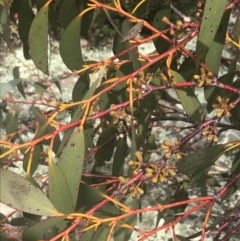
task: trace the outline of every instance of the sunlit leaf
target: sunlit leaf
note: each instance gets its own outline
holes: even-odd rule
[[[31,56],[34,63],[39,70],[48,75],[48,22],[48,15],[49,5],[52,1],[48,1],[41,9],[37,14],[34,19],[31,26],[29,33],[29,44]]]
[[[58,164],[58,165],[66,179],[66,182],[69,187],[72,203],[73,208],[75,208],[80,184],[83,166],[85,150],[85,146],[84,137],[83,131],[81,131],[77,129],[70,138],[63,150],[59,159]]]
[[[1,189],[0,196],[0,201],[6,205],[10,207],[15,208],[19,210],[37,215],[46,216],[52,216],[57,214],[58,212],[50,201],[47,197],[43,192],[28,181],[19,175],[7,170],[1,169],[0,170],[1,181],[0,184]]]
[[[216,0],[207,0],[205,4],[201,25],[199,36],[197,41],[196,54],[196,66],[199,66],[200,62],[204,61],[206,55],[214,39],[215,35],[217,31],[225,9],[226,3],[227,5],[228,0],[224,0],[220,1]]]

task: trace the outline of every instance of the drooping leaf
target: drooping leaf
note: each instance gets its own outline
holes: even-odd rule
[[[23,51],[25,59],[31,59],[31,57],[29,51],[29,46],[28,39],[29,33],[34,16],[32,8],[32,1],[26,0],[22,0],[19,8],[18,19],[19,23],[18,24],[18,32],[21,40],[23,44]],[[18,1],[14,1],[14,3],[16,2]]]
[[[7,170],[1,169],[0,170],[1,181],[0,184],[1,189],[0,196],[0,201],[8,206],[19,210],[37,215],[46,216],[52,216],[57,214],[58,212],[51,202],[43,192],[28,181],[19,175]]]
[[[199,36],[197,41],[196,54],[196,66],[198,67],[200,63],[204,61],[207,53],[214,39],[215,35],[217,31],[225,9],[226,3],[227,5],[228,0],[224,0],[220,1],[216,0],[207,0],[205,4],[201,25]]]
[[[217,145],[205,148],[195,153],[191,154],[186,157],[183,158],[177,162],[177,167],[179,171],[180,172],[187,175],[191,175],[191,185],[200,187],[206,183],[206,175],[210,168],[219,157],[224,154],[225,148],[226,150],[226,145],[224,144],[220,144],[222,145]]]
[[[34,84],[35,90],[36,88],[36,93],[40,95],[42,95],[47,89],[49,87],[39,82],[35,82]]]
[[[25,99],[26,99],[26,95],[23,87],[22,80],[17,86],[18,90]],[[18,68],[17,66],[13,68],[13,75],[14,79],[20,79],[19,66]]]
[[[69,186],[70,193],[72,201],[72,207],[75,208],[77,200],[79,187],[82,174],[83,164],[84,160],[85,148],[84,135],[83,131],[81,131],[77,129],[70,138],[67,144],[64,148],[59,159],[58,164],[59,168],[62,170],[64,177],[65,175],[67,185]]]
[[[21,82],[21,79],[16,79],[12,80],[6,83],[0,84],[0,90],[1,88],[0,94],[0,98],[4,98],[6,94]]]
[[[95,205],[104,199],[101,192],[96,189],[85,183],[81,183],[78,195],[78,197],[76,209],[77,210],[83,207],[87,208],[86,209],[86,211],[89,210]]]
[[[63,61],[68,68],[73,71],[76,70],[80,70],[82,67],[84,63],[83,57],[82,56],[82,52],[80,44],[80,35],[81,17],[78,15],[68,26],[65,31],[61,39],[60,44],[60,54],[62,58]]]
[[[118,58],[122,60],[130,59],[131,61],[131,63],[125,64],[123,66],[122,65],[120,69],[125,75],[129,74],[135,70],[139,69],[141,67],[136,50],[130,50],[132,51],[128,51],[127,53],[120,56]],[[113,47],[113,51],[114,55],[116,55],[120,53],[130,47],[132,45],[127,42],[120,42],[122,41],[122,37],[117,33],[116,33],[114,38]],[[127,18],[123,21],[121,31],[124,36],[130,29],[131,29],[132,25]]]
[[[236,175],[239,173],[240,173],[240,150],[239,150],[234,159],[232,165],[231,174],[228,180],[229,181]],[[222,200],[224,200],[228,198],[240,188],[240,179],[237,179],[236,182],[234,182],[231,186],[225,193],[222,198]]]
[[[8,135],[12,134],[18,131],[18,113],[14,113],[16,114],[12,114],[11,117],[10,116],[8,123],[7,121],[6,131]],[[15,134],[14,136],[16,136]]]
[[[146,137],[146,133],[148,129],[149,124],[152,113],[155,109],[157,104],[161,97],[161,92],[154,92],[144,98],[140,103],[139,113],[138,120],[138,136],[140,144],[143,145],[144,142]],[[160,86],[162,83],[161,79],[160,79],[157,77],[153,77],[150,84]]]
[[[126,138],[120,138],[118,141],[116,150],[114,156],[113,160],[112,173],[113,176],[123,176],[124,172],[123,174],[124,169],[125,159],[129,153],[129,147],[128,147]]]
[[[23,168],[27,174],[28,173],[31,177],[35,172],[39,164],[40,159],[43,148],[41,144],[36,144],[33,149],[29,149],[25,155],[24,154],[23,163]]]
[[[34,138],[35,139],[39,138],[47,134],[49,134],[53,133],[56,129],[52,126],[49,125],[51,124],[47,124],[48,120],[33,106],[32,105],[31,110],[33,113],[39,124],[39,131]],[[57,151],[61,142],[60,137],[58,133],[54,138],[53,147],[52,149],[54,153],[57,153]],[[51,140],[50,139],[48,140],[43,141],[43,144],[50,145]]]
[[[130,237],[133,231],[133,230],[128,229],[124,228],[116,228],[114,234],[114,240],[129,240]],[[133,199],[131,195],[130,194],[124,203],[124,205],[125,205],[133,210],[138,209],[139,204],[139,200],[137,199]],[[133,227],[135,226],[137,219],[137,215],[133,215],[131,216],[121,220],[119,223],[120,224],[125,223],[132,226]]]
[[[25,241],[42,240],[44,236],[45,233],[50,229],[59,223],[66,218],[66,216],[63,216],[59,217],[55,217],[47,219],[35,224],[23,232],[22,239]]]
[[[77,16],[78,12],[77,5],[75,0],[71,0],[67,1],[63,1],[60,8],[58,18],[60,26],[64,29],[66,29],[73,19]]]
[[[79,78],[74,86],[72,93],[72,98],[73,102],[76,102],[81,101],[89,89],[90,84],[90,80],[88,71],[86,72],[84,72]]]
[[[226,32],[228,28],[228,25],[231,11],[226,11],[223,15],[222,19],[220,23],[215,36],[206,55],[205,62],[208,67],[212,73],[216,76],[218,76],[219,69],[220,67],[223,49],[225,44]],[[213,98],[213,94],[216,88],[217,87],[205,87],[204,90],[205,97],[208,103],[212,103]],[[210,112],[213,108],[209,108],[210,106],[207,107]],[[230,78],[229,80],[228,84],[230,82]]]
[[[5,8],[1,7],[0,8],[0,24],[2,27],[2,32],[4,41],[6,42],[9,49],[11,49],[10,34],[10,17],[8,11],[9,13],[9,10]]]
[[[193,90],[189,88],[182,88],[180,89],[176,89],[176,92],[183,106],[183,107],[187,114],[194,122],[199,123],[203,120],[204,116],[203,108],[200,102],[196,96]],[[177,83],[185,81],[183,77],[178,73],[174,71],[171,70],[171,74],[174,78],[174,79]]]
[[[54,205],[59,211],[63,213],[68,214],[74,211],[74,207],[69,185],[68,184],[65,176],[63,171],[62,171],[60,167],[53,162],[52,161],[49,165],[49,198]]]
[[[29,43],[30,53],[33,61],[37,68],[47,75],[49,74],[48,69],[48,12],[51,1],[48,1],[40,10],[37,14],[33,20],[29,33]]]
[[[65,132],[61,143],[58,150],[58,154],[56,155],[59,155],[69,139],[74,129],[74,127],[72,128],[70,128],[66,131]],[[100,79],[97,79],[92,85],[88,91],[85,95],[83,99],[84,100],[86,100],[90,98],[94,93],[98,85],[99,85]],[[73,118],[72,116],[71,122],[72,122],[76,121],[80,119],[84,112],[85,111],[81,109],[81,108],[82,105],[78,106],[74,113]]]
[[[115,145],[116,136],[117,132],[117,128],[114,126],[109,126],[108,128],[104,129],[102,133],[100,135],[97,144],[97,146],[101,148],[96,152],[95,159],[96,157],[96,162],[97,166],[101,166],[103,165],[105,161],[110,161],[111,157],[112,157]]]
[[[162,31],[169,27],[168,26],[168,25],[161,20],[165,17],[167,17],[169,20],[171,16],[170,1],[166,1],[166,2],[162,4],[161,8],[155,15],[153,21],[153,27],[160,31]],[[167,41],[160,37],[159,37],[155,39],[154,40],[153,42],[155,46],[158,53],[161,54],[166,51],[167,51],[170,46],[170,45]]]

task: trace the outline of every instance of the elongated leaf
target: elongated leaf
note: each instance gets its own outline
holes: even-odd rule
[[[95,159],[96,157],[96,162],[98,166],[102,166],[103,165],[105,161],[110,161],[111,158],[114,150],[115,143],[117,131],[117,128],[114,126],[110,126],[104,130],[103,131],[100,135],[98,140],[97,145],[101,148],[96,152]]]
[[[13,80],[12,80],[6,83],[2,84],[0,84],[0,90],[1,88],[0,94],[0,98],[4,98],[6,94],[21,82],[21,79],[15,79]]]
[[[126,75],[129,74],[135,70],[139,69],[141,67],[136,50],[130,50],[132,51],[128,51],[126,54],[119,56],[119,59],[123,60],[130,59],[131,61],[132,62],[127,65],[123,65],[120,70]],[[117,33],[115,34],[113,45],[113,53],[116,55],[120,53],[130,47],[132,45],[127,42],[120,42],[122,41],[122,37]],[[127,33],[131,28],[133,26],[132,23],[131,24],[127,18],[122,23],[121,31],[123,35],[127,34]]]
[[[74,129],[75,128],[69,128],[64,134],[62,141],[58,150],[58,155],[60,154],[63,148],[66,144],[70,137]],[[92,85],[84,97],[83,100],[86,100],[91,97],[94,93],[98,85],[99,85],[100,79],[97,79]],[[73,122],[79,120],[82,116],[84,112],[85,111],[80,108],[81,106],[80,104],[74,113],[73,118],[72,116],[71,122]]]
[[[27,153],[24,155],[23,162],[23,169],[32,176],[35,172],[37,169],[40,159],[41,153],[43,148],[41,144],[38,144],[34,146],[34,149],[29,149]],[[29,170],[31,171],[28,171]]]
[[[198,123],[202,121],[204,117],[203,107],[202,106],[200,102],[197,98],[193,90],[189,88],[176,89],[176,92],[182,104],[184,109],[189,117],[195,122]],[[178,73],[174,71],[171,70],[171,75],[174,76],[174,79],[177,83],[185,81],[183,77]]]
[[[224,0],[220,1],[216,0],[207,0],[205,4],[202,20],[201,25],[199,36],[197,41],[196,54],[196,66],[198,67],[200,63],[200,62],[204,61],[206,55],[214,39],[215,35],[217,31],[225,9],[226,3],[227,5],[228,0]]]
[[[8,135],[18,131],[18,113],[15,114],[10,116],[12,117],[9,118],[9,120],[6,127],[6,131]]]
[[[61,39],[60,44],[60,54],[65,65],[71,70],[77,70],[81,69],[81,68],[84,63],[82,55],[82,52],[80,44],[80,33],[81,19],[78,15],[68,26],[65,31]]]
[[[68,214],[74,211],[74,208],[71,194],[70,190],[70,186],[68,184],[65,176],[64,173],[59,166],[53,162],[49,164],[49,198],[54,205],[60,212]]]
[[[228,180],[229,181],[236,175],[239,173],[240,173],[240,150],[239,150],[233,161],[232,166],[231,174]],[[226,192],[223,196],[222,199],[223,200],[227,199],[229,197],[234,193],[240,188],[240,177]]]
[[[130,237],[133,231],[133,230],[128,229],[124,228],[116,228],[115,232],[114,233],[114,240],[120,241],[121,240],[129,240]],[[129,207],[134,210],[138,208],[139,204],[139,200],[135,199],[134,200],[130,194],[124,203],[124,205],[125,205]],[[129,225],[130,225],[133,227],[135,226],[137,219],[137,215],[133,215],[131,216],[126,218],[120,221],[119,224],[126,223]]]
[[[124,172],[123,174],[124,169],[125,159],[129,153],[129,148],[126,141],[127,141],[126,138],[122,138],[118,140],[118,142],[117,147],[114,155],[112,171],[112,175],[115,176],[123,176]]]
[[[9,10],[5,8],[2,8],[1,6],[0,11],[0,24],[2,27],[3,38],[5,42],[6,42],[9,49],[11,49],[10,34],[10,17],[8,11],[9,13]]]
[[[19,10],[18,17],[19,15],[18,22],[19,20],[18,27],[18,32],[21,40],[23,44],[23,51],[25,59],[31,59],[31,57],[29,51],[29,45],[28,41],[29,33],[34,16],[32,8],[32,2],[28,0],[22,0],[20,5]],[[16,9],[18,9],[17,6]],[[16,2],[15,0],[14,3]]]
[[[82,174],[83,163],[84,161],[85,148],[84,135],[83,131],[81,131],[77,129],[73,134],[64,148],[58,162],[58,165],[66,179],[67,184],[69,187],[71,197],[72,201],[72,207],[75,208],[77,200],[79,187]]]
[[[217,32],[211,45],[205,59],[205,63],[215,76],[218,76],[218,74],[221,62],[223,48],[225,43],[226,33],[228,26],[231,11],[228,11],[224,13]],[[205,97],[208,102],[208,111],[210,111],[214,108],[210,108],[211,104],[212,104],[214,91],[217,87],[205,87],[204,90]],[[229,83],[228,81],[229,84],[231,79],[230,79],[229,77]]]
[[[47,219],[41,222],[35,224],[23,232],[22,239],[25,241],[42,240],[44,236],[45,233],[50,229],[65,219],[65,216],[60,216],[62,217],[55,217]]]
[[[76,1],[74,0],[71,0],[67,1],[63,1],[63,2],[60,9],[58,18],[60,26],[65,29],[67,28],[67,27],[71,22],[77,15],[78,14],[78,10],[76,5]]]
[[[90,80],[88,72],[89,71],[85,72],[80,76],[75,85],[72,92],[72,98],[73,102],[77,102],[82,100],[84,97],[86,93],[89,89],[90,84]]]
[[[169,20],[171,16],[170,1],[165,1],[167,2],[163,3],[160,9],[155,15],[153,21],[153,27],[160,31],[162,31],[169,27],[168,26],[168,25],[162,21],[163,17],[167,17]],[[166,41],[160,37],[159,37],[155,39],[154,40],[153,42],[155,46],[158,53],[161,54],[166,51],[167,51],[170,46],[170,44]]]
[[[37,14],[34,19],[31,26],[29,34],[29,44],[31,56],[34,63],[39,70],[48,75],[48,22],[48,14],[49,6],[51,2],[50,1],[45,4]]]
[[[34,138],[35,139],[39,138],[47,134],[53,133],[55,130],[56,129],[48,124],[47,123],[47,119],[33,106],[32,105],[31,110],[39,123],[39,125],[40,127],[38,132]],[[56,154],[59,147],[61,140],[60,142],[60,138],[59,134],[55,136],[52,150],[53,150]],[[51,144],[50,143],[50,140],[45,140],[43,143],[47,145]]]
[[[139,113],[138,120],[138,131],[140,144],[143,145],[144,142],[146,137],[146,133],[148,129],[149,124],[151,115],[152,115],[153,110],[155,110],[157,104],[161,97],[161,93],[159,92],[155,92],[145,97],[140,103]],[[152,81],[151,79],[151,84],[160,86],[162,83],[161,79],[157,78],[158,77],[153,77]]]
[[[20,79],[19,66],[18,68],[17,66],[13,68],[13,75],[14,79]],[[26,100],[26,95],[22,84],[22,80],[17,86],[17,87],[19,91]]]
[[[0,169],[1,182],[0,183],[1,190],[0,195],[0,201],[6,205],[10,207],[15,208],[22,211],[38,215],[45,216],[52,216],[57,214],[58,212],[51,202],[43,192],[28,181],[20,176],[8,170]]]
[[[192,185],[197,186],[202,186],[202,185],[205,179],[206,182],[206,175],[208,171],[215,161],[223,154],[225,149],[226,149],[226,145],[225,144],[221,144],[221,145],[212,146],[212,147],[205,148],[178,161],[177,163],[177,167],[179,171],[180,172],[187,175],[192,175],[191,180]]]

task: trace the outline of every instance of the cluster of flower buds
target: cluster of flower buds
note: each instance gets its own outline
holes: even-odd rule
[[[217,128],[209,125],[207,125],[204,129],[202,133],[202,135],[206,137],[207,142],[212,142],[212,141],[216,143],[217,141],[218,143],[218,132]]]
[[[174,164],[172,165],[167,165],[163,167],[160,167],[155,164],[150,164],[150,166],[145,169],[145,177],[151,180],[151,182],[155,184],[160,182],[161,183],[165,183],[168,181],[168,177],[172,177],[176,176],[175,168],[176,170],[176,168]]]
[[[207,86],[211,85],[213,80],[213,76],[214,77],[212,72],[210,72],[206,73],[205,69],[201,68],[200,70],[201,74],[199,75],[194,75],[193,78],[198,81],[198,85],[197,85],[200,89],[203,85]]]
[[[171,144],[169,140],[164,140],[163,144],[161,145],[161,149],[165,151],[166,151],[165,157],[168,159],[169,158],[174,154],[175,154],[176,159],[179,160],[182,158],[181,153],[180,155],[179,148],[180,142],[179,140],[175,140],[174,144]]]
[[[127,193],[131,193],[132,197],[135,198],[136,198],[138,194],[141,195],[145,194],[144,193],[143,189],[142,189],[138,186],[140,185],[133,184],[129,185],[125,190],[124,188],[123,195],[126,195]],[[122,185],[123,185],[127,184],[129,180],[129,178],[125,178],[121,176],[121,177],[118,178],[119,182],[120,187]]]
[[[131,118],[130,117],[125,111],[125,109],[120,109],[116,110],[110,111],[110,115],[113,116],[113,123],[115,124],[120,120],[125,120],[127,124],[128,123],[132,122],[131,121]],[[115,105],[114,104],[110,106],[112,107],[111,108]]]
[[[232,103],[228,104],[228,103],[230,99],[231,98],[222,98],[221,96],[217,96],[217,98],[216,98],[218,102],[218,104],[213,104],[212,107],[216,109],[221,109],[217,112],[216,116],[219,118],[223,117],[224,115],[228,117],[231,117],[231,113],[229,112],[236,106]]]

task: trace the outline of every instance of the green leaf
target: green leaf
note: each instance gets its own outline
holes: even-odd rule
[[[163,3],[160,9],[155,15],[153,21],[153,27],[160,31],[162,31],[169,27],[167,24],[162,21],[163,17],[167,17],[169,20],[171,17],[171,12],[170,5],[170,1],[165,1],[167,2]],[[155,39],[154,40],[153,42],[155,46],[158,53],[161,54],[165,52],[169,49],[170,45],[167,41],[160,37],[159,37]]]
[[[156,108],[156,106],[161,97],[161,93],[159,92],[154,92],[144,98],[140,103],[139,113],[138,120],[138,136],[141,144],[142,146],[145,140],[151,116],[153,112]],[[162,85],[162,80],[157,77],[156,76],[152,78],[151,83],[152,85],[156,85],[158,86]]]
[[[233,161],[232,166],[231,174],[228,180],[228,182],[235,176],[239,173],[240,173],[240,150],[239,150],[235,157]],[[240,187],[240,178],[238,178],[234,183],[234,184],[230,186],[230,187],[225,193],[222,197],[222,200],[224,200],[228,198],[237,191]]]
[[[224,47],[225,43],[226,33],[228,26],[231,11],[226,11],[223,15],[221,22],[218,28],[218,30],[210,47],[207,53],[205,60],[205,62],[208,67],[212,73],[216,76],[218,76],[220,66],[221,62],[222,54]],[[210,108],[211,104],[213,100],[213,94],[217,88],[219,91],[219,88],[213,87],[205,87],[204,90],[205,97],[208,103],[208,111],[210,111],[214,108]],[[230,79],[228,79],[228,84],[230,81]],[[230,78],[233,79],[233,78],[234,77]]]
[[[60,44],[60,54],[62,58],[63,61],[68,68],[73,71],[76,70],[80,70],[82,67],[84,63],[83,57],[82,56],[82,52],[80,44],[80,35],[81,17],[78,15],[68,26],[65,31],[61,39]]]
[[[74,129],[74,127],[72,128],[70,128],[66,131],[65,132],[62,141],[58,150],[58,154],[56,155],[59,155],[69,139]],[[96,89],[99,84],[100,80],[100,78],[94,82],[91,86],[87,93],[85,95],[83,99],[84,100],[86,100],[90,98],[94,93]],[[80,119],[81,119],[82,116],[84,112],[85,111],[81,109],[81,104],[76,110],[71,120],[71,123],[76,121]]]
[[[86,207],[86,211],[89,210],[95,205],[105,199],[102,197],[102,193],[96,189],[85,183],[81,183],[78,195],[78,197],[76,209],[77,210],[83,207]]]
[[[125,64],[120,68],[122,72],[126,75],[131,73],[135,70],[139,69],[141,67],[136,50],[130,50],[132,51],[127,51],[127,53],[118,57],[119,59],[123,60],[130,59],[131,61],[131,63]],[[117,33],[116,33],[114,38],[113,47],[113,52],[115,56],[123,51],[124,51],[132,45],[127,42],[120,42],[122,41],[122,37]],[[121,31],[124,36],[129,30],[130,30],[133,25],[128,19],[127,17],[123,22],[122,24]]]
[[[86,72],[84,72],[79,78],[74,86],[72,93],[72,98],[73,102],[77,102],[82,100],[89,89],[90,84],[90,80],[88,71]]]
[[[119,138],[113,160],[112,173],[113,176],[123,176],[124,172],[123,174],[124,169],[125,159],[129,153],[129,145],[128,147],[126,138]]]
[[[193,90],[189,88],[182,88],[180,89],[176,89],[176,92],[183,106],[183,107],[187,114],[194,122],[199,123],[204,119],[204,115],[203,108],[200,102],[197,98]],[[174,71],[171,70],[171,74],[176,82],[176,83],[183,82],[185,81],[183,77],[178,73]]]
[[[58,163],[59,168],[61,169],[66,179],[67,184],[69,187],[72,203],[73,208],[75,208],[78,195],[79,188],[82,174],[83,164],[84,160],[85,148],[84,136],[83,132],[78,129],[77,129],[70,138],[67,144],[64,148],[60,157]]]
[[[32,3],[32,1],[26,0],[22,0],[21,5],[20,3],[19,11],[18,16],[19,14],[18,22],[19,20],[18,27],[18,32],[21,40],[23,44],[23,51],[25,59],[31,59],[31,57],[29,51],[29,46],[28,39],[29,33],[34,16],[32,8],[33,8]],[[14,3],[16,2],[15,0]]]
[[[131,235],[133,231],[133,230],[128,229],[124,228],[116,228],[114,234],[114,240],[129,240]],[[124,205],[125,205],[130,208],[134,210],[138,209],[139,205],[139,200],[135,199],[134,200],[130,194],[124,203]],[[127,224],[132,226],[133,227],[135,226],[137,219],[137,215],[133,215],[131,216],[123,219],[117,224],[120,224],[127,223]],[[124,213],[123,211],[122,215]]]
[[[33,20],[29,33],[29,44],[31,56],[33,61],[37,68],[47,75],[49,74],[48,67],[48,11],[49,5],[51,2],[49,1],[42,7]]]
[[[12,80],[6,83],[0,84],[0,90],[1,88],[0,94],[0,98],[4,98],[6,94],[21,82],[21,79],[16,79]]]
[[[60,93],[61,94],[62,94],[62,90],[60,82],[57,80],[54,82]]]
[[[0,7],[0,24],[2,27],[2,35],[4,40],[7,44],[8,48],[11,49],[10,34],[10,21],[9,10],[5,8]]]
[[[68,214],[74,211],[74,207],[69,185],[68,184],[65,176],[63,171],[62,171],[60,167],[53,162],[52,161],[49,165],[49,198],[54,205],[57,209],[58,210],[63,213]]]
[[[60,26],[64,29],[66,29],[73,19],[77,16],[78,12],[77,5],[75,0],[69,0],[67,1],[63,1],[63,3],[61,5],[58,18]]]
[[[178,171],[182,173],[187,175],[191,175],[191,184],[194,186],[202,186],[204,179],[206,182],[206,176],[210,168],[219,157],[224,154],[224,152],[226,149],[226,144],[220,144],[222,145],[211,146],[213,147],[208,147],[187,156],[178,161],[177,164]]]
[[[207,105],[207,109],[209,113],[213,110],[212,104],[215,102],[216,102],[216,98],[218,95],[224,97],[229,95],[231,93],[223,88],[205,87],[204,92],[205,90],[205,97],[206,97],[208,102]],[[236,73],[234,72],[229,72],[221,76],[218,80],[219,82],[223,84],[227,84],[232,85],[234,77],[235,77]]]
[[[7,123],[6,129],[7,135],[13,134],[14,133],[18,131],[18,113],[14,113],[16,114],[11,114],[11,117],[10,117],[8,122]]]
[[[17,86],[18,90],[25,99],[26,99],[26,95],[23,87],[22,80]],[[14,79],[20,79],[19,68],[20,67],[14,67],[13,70],[13,75]]]
[[[97,144],[100,148],[96,153],[95,157],[96,159],[97,166],[100,167],[103,165],[105,161],[110,161],[110,160],[112,157],[115,145],[117,130],[118,129],[114,126],[109,126],[108,128],[104,129],[102,133],[100,135]]]
[[[42,240],[44,236],[45,233],[50,229],[59,223],[63,220],[64,220],[66,216],[63,216],[59,217],[55,217],[44,220],[41,222],[35,224],[23,232],[22,239],[25,241]]]
[[[0,183],[1,190],[0,195],[0,201],[4,204],[8,206],[19,210],[37,215],[46,216],[52,216],[58,214],[58,212],[51,202],[43,192],[28,181],[20,176],[8,170],[0,169],[1,182]]]
[[[13,218],[10,222],[10,225],[15,226],[24,226],[28,225],[28,219],[24,217],[15,217],[17,218]]]
[[[35,82],[34,84],[35,90],[36,88],[36,93],[39,93],[37,94],[42,95],[48,88],[49,87],[39,82]]]
[[[40,128],[39,129],[38,133],[35,135],[34,139],[40,138],[41,137],[47,134],[49,134],[53,133],[56,129],[48,124],[47,123],[48,120],[33,106],[32,105],[31,110],[39,123]],[[53,150],[55,154],[57,153],[60,143],[61,142],[59,134],[57,134],[54,139],[53,146],[52,150]],[[51,140],[50,139],[48,140],[43,141],[43,144],[50,145]]]
[[[205,4],[201,25],[199,36],[197,41],[196,54],[196,66],[198,67],[200,63],[200,62],[204,62],[207,53],[214,39],[216,33],[220,24],[223,14],[225,10],[225,7],[228,1],[229,0],[224,0],[220,1],[216,0],[207,0]]]
[[[33,149],[29,149],[25,155],[24,154],[23,163],[23,168],[25,171],[26,172],[30,174],[31,177],[35,172],[37,169],[40,159],[41,153],[43,149],[42,144],[36,144]],[[29,170],[31,171],[28,171]]]

